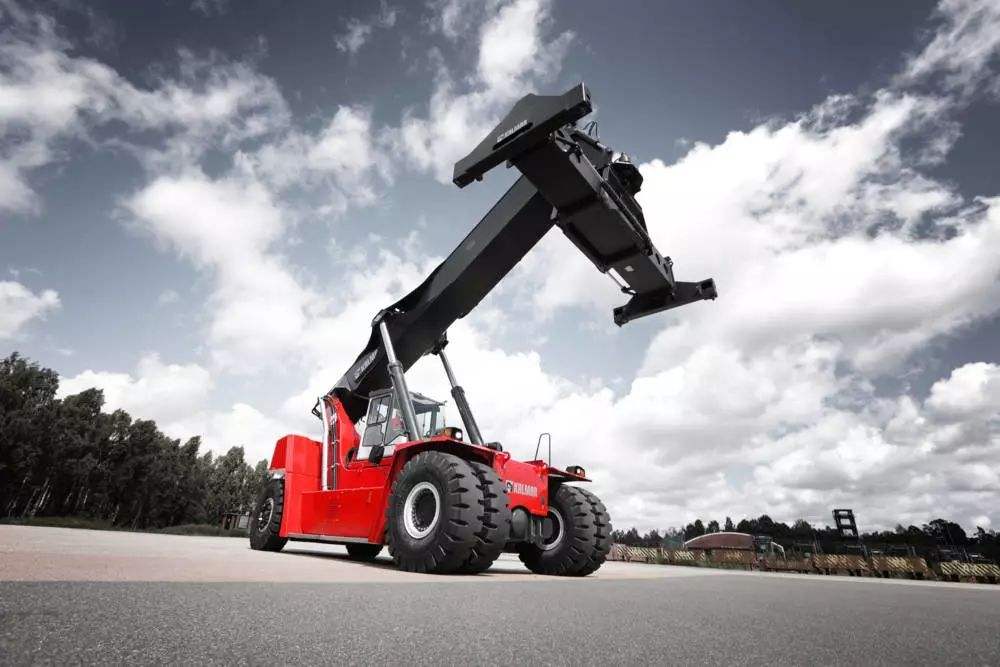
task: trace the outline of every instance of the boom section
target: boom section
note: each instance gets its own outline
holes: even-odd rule
[[[528,180],[522,177],[518,179],[445,260],[414,290],[378,314],[373,322],[372,334],[360,355],[330,391],[340,398],[352,420],[357,421],[365,413],[369,393],[390,386],[386,353],[379,331],[379,323],[385,322],[399,362],[406,371],[422,356],[431,351],[448,328],[458,319],[467,315],[536,244],[554,224],[551,215],[551,207]]]
[[[649,236],[641,208],[634,197],[642,183],[642,176],[626,156],[619,155],[574,125],[592,109],[589,92],[582,83],[559,96],[527,95],[518,102],[504,120],[469,155],[456,163],[454,181],[460,188],[482,178],[486,172],[505,161],[523,174],[453,251],[416,289],[375,316],[368,344],[330,392],[340,398],[349,416],[356,422],[364,413],[370,393],[390,386],[386,352],[379,330],[384,325],[401,368],[407,370],[422,356],[432,351],[453,322],[469,313],[555,224],[602,273],[610,273],[630,299],[612,312],[618,326],[650,314],[716,296],[715,283],[710,279],[690,284],[674,280],[671,259],[660,254]]]

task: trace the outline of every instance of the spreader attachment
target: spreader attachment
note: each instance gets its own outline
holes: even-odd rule
[[[610,273],[625,293],[632,295],[632,300],[614,311],[615,322],[620,325],[643,316],[705,299],[714,299],[717,294],[712,279],[689,284],[674,281],[671,258],[661,255],[649,236],[641,207],[634,197],[641,187],[643,177],[626,155],[616,153],[589,134],[576,128],[574,123],[591,111],[589,93],[582,83],[561,96],[528,95],[519,102],[493,132],[466,157],[456,163],[454,181],[461,187],[474,180],[480,180],[485,172],[504,161],[518,169],[553,208],[552,218],[571,242],[603,273]]]

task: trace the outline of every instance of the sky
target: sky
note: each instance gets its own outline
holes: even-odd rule
[[[451,327],[449,355],[485,435],[521,458],[531,458],[539,432],[552,433],[554,464],[585,466],[618,527],[662,528],[692,521],[761,515],[829,524],[833,507],[852,507],[865,530],[948,517],[967,527],[1000,528],[1000,173],[995,164],[1000,135],[1000,3],[988,0],[895,3],[687,2],[624,3],[512,0],[351,3],[204,0],[138,3],[0,0],[0,353],[20,352],[61,373],[61,396],[100,386],[110,408],[153,419],[173,438],[197,436],[214,452],[244,445],[250,460],[268,457],[276,439],[289,431],[319,436],[310,407],[349,366],[368,338],[372,315],[420,283],[517,177],[503,168],[461,191],[450,183],[452,169],[527,92],[558,94],[584,80],[592,92],[601,141],[630,154],[646,178],[639,197],[652,236],[682,281],[715,277],[720,297],[616,328],[610,314],[623,296],[554,228],[477,310]],[[408,373],[411,388],[447,398],[447,381],[434,359],[423,359]]]

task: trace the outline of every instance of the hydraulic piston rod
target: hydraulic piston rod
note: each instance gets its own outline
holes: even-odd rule
[[[407,433],[408,440],[414,440],[420,437],[420,434],[411,397],[406,384],[403,366],[398,360],[385,321],[379,321],[379,329],[388,359],[388,369]]]
[[[440,347],[435,350],[442,362],[451,387],[451,394],[454,399],[467,434],[468,434],[470,441],[474,444],[482,446],[484,442],[465,395],[464,389],[458,384],[444,349]]]

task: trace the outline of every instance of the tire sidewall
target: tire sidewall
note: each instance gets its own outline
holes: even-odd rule
[[[416,458],[400,474],[395,491],[390,499],[389,522],[388,529],[391,533],[391,539],[396,548],[402,550],[412,557],[419,557],[431,552],[440,543],[440,535],[446,528],[447,522],[451,517],[447,473],[429,463],[426,459]],[[437,491],[440,505],[437,522],[427,534],[420,538],[414,538],[407,531],[404,525],[404,516],[406,499],[412,490],[421,482],[428,482],[434,486]]]
[[[254,506],[249,527],[251,546],[256,549],[273,549],[280,540],[280,529],[283,512],[284,496],[284,487],[283,480],[279,478],[271,478],[264,486]],[[270,499],[273,503],[273,508],[268,519],[267,525],[261,531],[258,520],[262,506]]]
[[[595,546],[597,537],[590,505],[576,487],[565,485],[558,485],[550,490],[549,503],[550,508],[558,512],[563,520],[564,532],[557,546],[546,551],[536,544],[523,544],[519,549],[522,561],[531,569],[537,573],[567,576],[578,576],[585,570],[589,557]],[[585,516],[578,516],[585,507]]]

